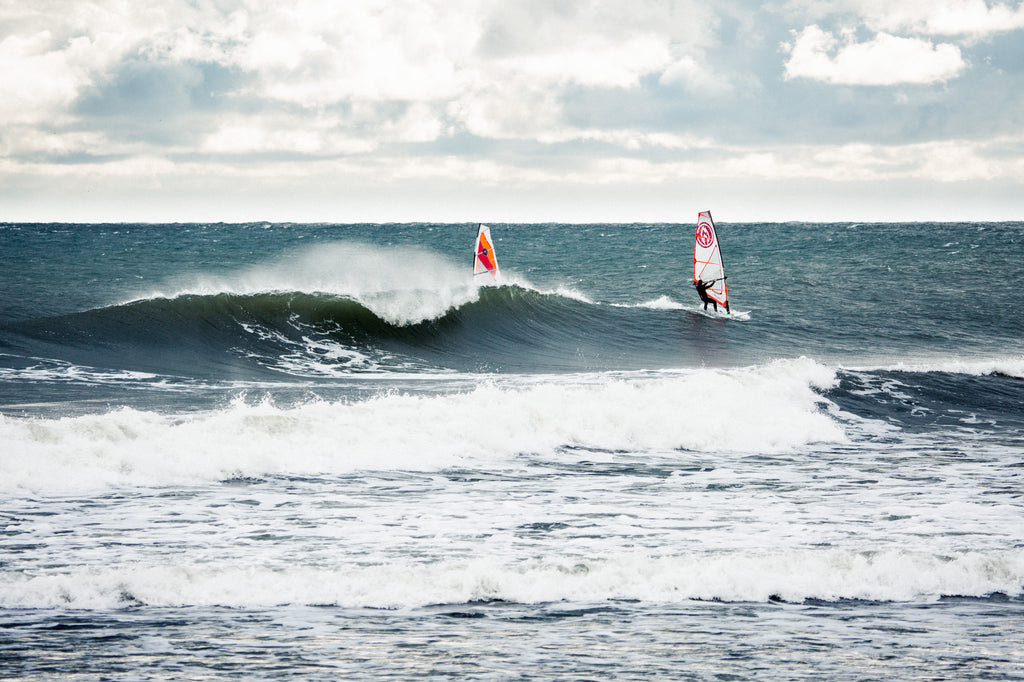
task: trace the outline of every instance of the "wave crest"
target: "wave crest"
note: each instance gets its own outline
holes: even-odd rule
[[[387,322],[397,325],[407,325],[437,318],[449,310],[476,299],[478,287],[466,271],[434,252],[403,246],[388,247],[358,243],[333,243],[310,247],[282,257],[273,263],[254,266],[217,275],[208,273],[183,276],[169,282],[165,288],[144,293],[129,303],[147,300],[220,296],[227,295],[249,297],[276,294],[300,294],[356,301]]]

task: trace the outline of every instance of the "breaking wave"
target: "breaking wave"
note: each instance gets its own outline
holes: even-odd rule
[[[848,440],[843,427],[827,410],[819,391],[835,383],[831,369],[806,360],[739,370],[697,370],[680,373],[587,377],[502,383],[487,380],[473,390],[432,396],[388,392],[365,400],[315,401],[293,407],[279,407],[267,401],[251,405],[240,399],[225,408],[199,414],[161,414],[124,407],[102,414],[48,419],[0,416],[0,437],[8,452],[0,463],[0,488],[8,490],[56,491],[97,490],[122,487],[202,484],[231,478],[276,475],[339,475],[368,470],[435,471],[453,467],[515,467],[519,456],[559,457],[564,448],[596,453],[619,450],[712,452],[719,451],[782,452],[820,442],[842,443]],[[487,414],[486,428],[479,419]]]

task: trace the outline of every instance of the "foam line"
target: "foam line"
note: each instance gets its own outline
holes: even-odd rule
[[[847,441],[842,425],[822,410],[819,391],[835,382],[835,371],[807,359],[736,370],[696,370],[680,373],[622,374],[603,382],[576,381],[569,377],[510,387],[489,382],[467,392],[436,395],[386,394],[357,402],[314,402],[284,409],[268,402],[252,405],[239,400],[225,409],[203,414],[166,415],[124,407],[104,414],[54,419],[0,416],[0,438],[8,452],[0,461],[0,490],[64,491],[126,486],[162,486],[214,481],[241,475],[343,473],[365,469],[427,471],[456,466],[486,467],[511,462],[520,454],[549,454],[564,446],[631,451],[664,450],[783,452],[812,443]]]
[[[601,558],[549,557],[508,564],[485,558],[476,559],[333,566],[240,566],[228,564],[195,564],[123,565],[64,570],[42,575],[5,573],[0,584],[0,608],[114,609],[141,604],[152,606],[215,606],[261,608],[283,605],[335,605],[343,607],[397,609],[495,600],[528,603],[636,600],[645,603],[677,603],[687,601],[764,602],[775,599],[796,603],[806,600],[933,601],[944,596],[984,597],[996,593],[1020,596],[1024,582],[1024,549],[984,552],[965,552],[948,556],[899,551],[861,552],[839,549],[814,549],[765,554],[743,553],[660,556],[625,554]]]

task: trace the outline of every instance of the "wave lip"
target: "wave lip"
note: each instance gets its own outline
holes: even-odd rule
[[[154,300],[227,295],[244,297],[291,293],[347,299],[359,303],[390,324],[407,325],[438,318],[449,310],[476,299],[479,287],[465,271],[446,258],[426,250],[402,246],[389,247],[350,242],[318,245],[284,257],[278,262],[251,267],[218,275],[202,274],[183,276],[171,281],[162,289],[143,293],[126,303]]]

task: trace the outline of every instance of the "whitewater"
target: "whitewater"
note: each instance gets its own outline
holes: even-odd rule
[[[7,679],[358,679],[399,678],[744,679],[1021,678],[1024,659],[1024,276],[1024,224],[720,224],[718,229],[735,315],[706,316],[689,281],[694,225],[490,225],[502,278],[482,285],[472,279],[473,225],[125,224],[0,224],[0,456],[0,677]]]

